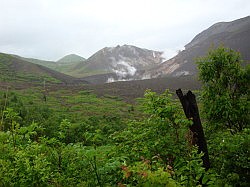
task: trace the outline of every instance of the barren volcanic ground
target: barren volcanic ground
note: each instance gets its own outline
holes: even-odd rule
[[[201,88],[201,83],[195,78],[191,76],[187,76],[183,77],[170,77],[153,79],[145,80],[131,81],[121,82],[117,82],[105,84],[95,85],[89,85],[85,87],[90,90],[91,90],[95,93],[100,96],[105,95],[118,96],[126,100],[127,101],[131,101],[139,97],[143,97],[144,93],[146,89],[150,89],[158,93],[161,93],[168,89],[171,91],[175,92],[176,89],[181,88],[184,90],[197,90]]]
[[[184,90],[197,90],[201,88],[201,83],[197,79],[192,76],[184,76],[182,77],[174,77],[158,78],[154,79],[144,80],[121,82],[108,83],[104,84],[87,84],[83,85],[77,84],[55,84],[45,85],[48,92],[56,90],[65,89],[70,90],[73,92],[77,92],[81,90],[89,90],[99,96],[107,96],[105,97],[114,96],[119,97],[128,102],[133,102],[135,98],[143,97],[144,93],[146,89],[150,89],[158,93],[162,93],[167,89],[174,92],[176,89],[181,88]],[[25,83],[23,85],[11,83],[0,83],[0,89],[4,89],[8,86],[12,89],[25,89],[33,87],[43,87],[43,85],[38,85]]]

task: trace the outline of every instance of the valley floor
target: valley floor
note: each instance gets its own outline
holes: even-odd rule
[[[174,92],[180,88],[184,90],[197,90],[201,88],[201,84],[195,77],[191,76],[186,76],[182,77],[170,77],[151,79],[145,80],[127,81],[117,82],[102,84],[51,84],[45,85],[47,91],[54,91],[63,89],[67,90],[71,90],[73,92],[77,92],[83,90],[88,90],[94,93],[99,96],[114,96],[119,97],[128,102],[133,102],[137,98],[144,96],[145,90],[149,89],[155,92],[159,93],[163,93],[167,89]],[[35,87],[44,87],[43,83],[39,84],[24,82],[20,83],[10,82],[0,82],[0,89],[5,91],[7,87],[16,90],[20,90]]]

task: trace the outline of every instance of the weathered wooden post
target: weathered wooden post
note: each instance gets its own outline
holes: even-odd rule
[[[188,91],[188,93],[184,95],[183,94],[181,89],[179,89],[175,91],[181,103],[185,114],[187,118],[193,121],[193,124],[188,128],[191,130],[192,134],[192,144],[198,146],[198,153],[203,152],[204,154],[203,158],[202,156],[203,164],[207,171],[210,167],[210,164],[207,146],[206,140],[205,138],[203,129],[200,118],[197,104],[195,96],[191,91]]]

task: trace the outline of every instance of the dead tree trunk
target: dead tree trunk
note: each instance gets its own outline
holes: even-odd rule
[[[200,118],[197,104],[196,99],[194,94],[190,91],[185,95],[184,96],[181,89],[177,89],[176,92],[177,96],[178,96],[183,108],[185,114],[187,118],[192,120],[193,122],[193,124],[189,127],[193,135],[192,140],[192,144],[198,146],[198,151],[199,153],[203,151],[204,155],[202,158],[203,162],[203,166],[208,170],[210,167],[209,157],[208,152],[206,140],[205,138],[203,129]]]

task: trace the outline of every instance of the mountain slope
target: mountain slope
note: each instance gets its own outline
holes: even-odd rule
[[[248,63],[250,62],[250,16],[230,22],[223,22],[217,23],[213,25],[204,31],[199,34],[195,36],[193,40],[185,46],[185,50],[182,51],[177,55],[171,59],[166,61],[158,66],[152,69],[148,72],[140,76],[156,77],[163,76],[171,76],[192,75],[197,73],[196,64],[194,63],[196,58],[202,56],[206,55],[209,49],[220,45],[224,45],[225,47],[229,47],[235,50],[240,52],[244,61]]]
[[[45,79],[47,82],[56,83],[77,83],[82,82],[86,83],[86,80],[85,82],[64,74],[55,71],[43,66],[25,61],[12,55],[1,53],[0,54],[0,81],[5,82],[36,82],[40,83],[44,81]]]
[[[49,68],[54,70],[56,69],[58,65],[53,61],[42,60],[33,58],[27,58],[18,56],[16,55],[12,55],[14,56],[28,62],[32,62],[30,63],[41,65]]]
[[[15,55],[11,55],[22,60],[43,66],[47,67],[53,70],[66,74],[71,71],[71,70],[76,64],[84,61],[86,59],[82,57],[74,54],[70,54],[63,57],[57,61],[49,61],[37,59],[31,58],[27,58]]]
[[[57,61],[55,62],[58,64],[69,64],[78,63],[86,60],[86,59],[78,55],[72,54],[68,55],[67,55],[63,57]]]
[[[129,45],[120,46],[119,45],[115,47],[106,47],[100,50],[93,55],[85,61],[76,65],[70,75],[76,75],[74,76],[82,77],[90,75],[104,74],[109,73],[113,73],[120,79],[128,79],[136,74],[136,72],[145,69],[151,68],[157,64],[161,63],[163,59],[162,56],[162,52],[155,51],[144,49]]]
[[[80,56],[73,54],[69,54],[71,55],[67,55],[63,57],[57,61],[55,62],[56,66],[54,69],[54,70],[70,75],[69,71],[70,72],[71,72],[73,68],[76,64],[83,63],[86,59]]]

